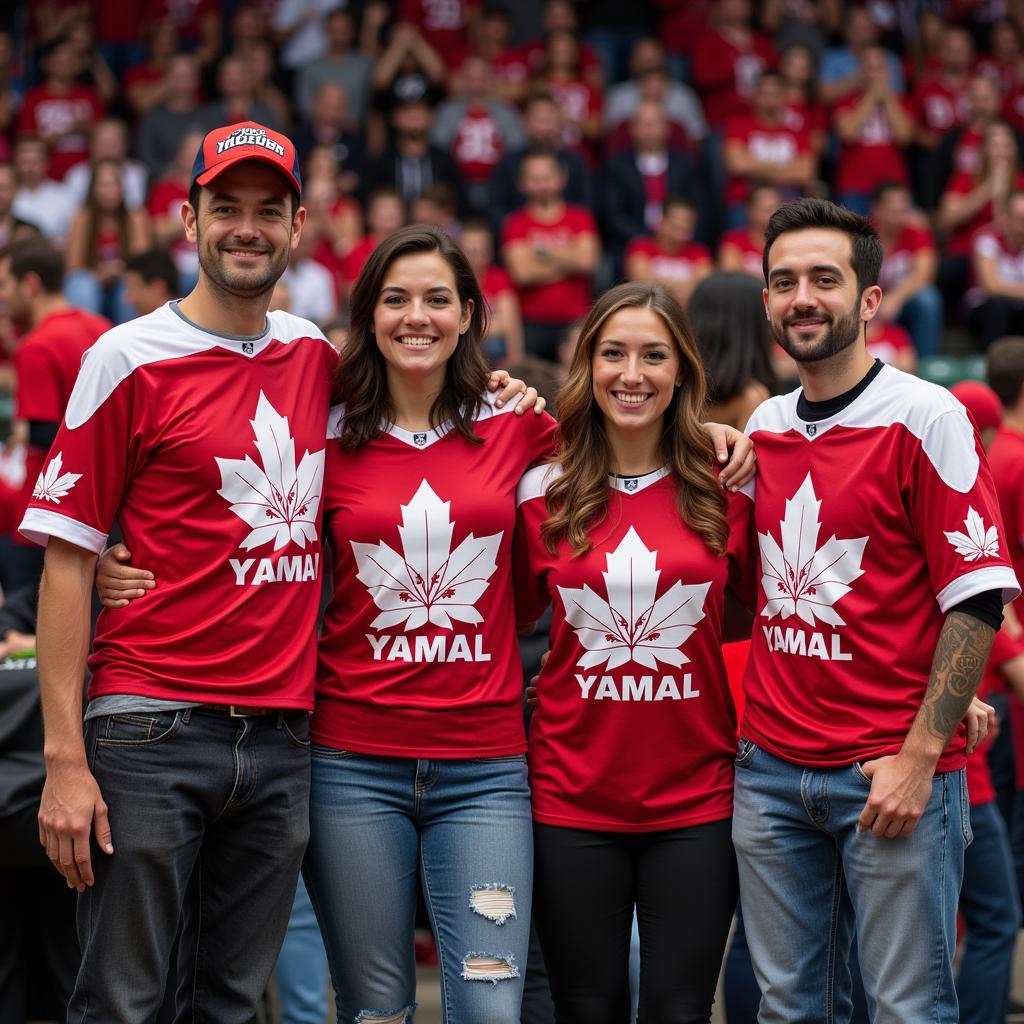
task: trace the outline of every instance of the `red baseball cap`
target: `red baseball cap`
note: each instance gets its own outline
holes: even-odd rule
[[[213,129],[205,135],[197,153],[192,172],[192,183],[206,186],[229,167],[246,160],[259,160],[280,171],[301,196],[301,181],[298,158],[293,144],[286,136],[251,121],[246,121]]]
[[[966,407],[979,431],[984,429],[1001,425],[1003,412],[1002,405],[994,391],[981,381],[966,380],[953,385],[950,389],[953,395]]]

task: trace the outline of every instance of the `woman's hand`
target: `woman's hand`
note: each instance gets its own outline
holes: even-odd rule
[[[102,553],[98,562],[96,572],[96,587],[104,608],[113,609],[125,607],[133,600],[141,597],[156,586],[153,574],[149,571],[132,567],[129,563],[131,556],[125,545],[117,544]]]
[[[745,434],[731,426],[710,422],[705,422],[704,426],[710,437],[719,462],[724,464],[719,476],[720,483],[727,489],[734,492],[754,478],[756,471],[756,456],[753,443]]]
[[[495,404],[499,408],[503,407],[507,402],[518,398],[519,401],[514,410],[517,415],[521,415],[532,408],[536,415],[540,415],[546,407],[546,400],[539,395],[536,389],[527,386],[524,381],[511,377],[506,370],[495,370],[489,376],[487,386],[491,392],[497,392],[498,396]]]

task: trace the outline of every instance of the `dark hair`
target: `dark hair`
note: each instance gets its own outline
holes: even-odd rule
[[[776,239],[782,234],[811,229],[827,229],[839,231],[847,235],[851,243],[851,264],[856,275],[859,295],[868,287],[877,285],[883,257],[881,241],[868,219],[829,200],[805,197],[794,201],[783,203],[771,216],[765,234],[763,261],[764,279],[768,282],[770,250]]]
[[[705,371],[709,403],[725,403],[743,392],[754,381],[761,382],[770,392],[776,389],[777,383],[771,364],[772,341],[764,311],[761,286],[749,273],[717,271],[702,279],[692,294],[687,312],[700,352]]]
[[[542,145],[529,147],[522,155],[519,161],[520,174],[527,161],[534,159],[549,159],[554,162],[560,173],[564,174],[564,170],[560,161],[559,156],[555,149],[549,146]]]
[[[63,290],[64,264],[62,255],[49,241],[42,237],[30,237],[12,241],[0,251],[0,261],[9,260],[11,265],[10,273],[16,280],[21,281],[30,273],[37,275],[44,292],[50,295],[58,294]]]
[[[557,106],[557,103],[551,91],[538,87],[531,90],[524,103],[524,110],[537,103],[542,103]]]
[[[1010,336],[995,341],[988,349],[986,364],[986,380],[989,386],[997,395],[1004,408],[1012,408],[1018,404],[1024,384],[1024,337]]]
[[[366,202],[366,210],[377,200],[384,198],[398,199],[405,206],[405,200],[403,195],[398,189],[393,186],[385,185],[375,186],[369,193]]]
[[[394,407],[387,387],[386,364],[373,335],[374,314],[389,267],[400,257],[422,253],[437,253],[451,268],[461,306],[474,303],[468,330],[459,337],[454,351],[447,364],[445,382],[429,413],[432,427],[448,422],[454,430],[473,443],[483,443],[472,431],[480,409],[489,371],[481,351],[481,343],[486,334],[487,316],[481,288],[463,252],[445,232],[429,225],[413,225],[399,229],[381,242],[370,256],[355,283],[350,299],[351,323],[349,337],[333,382],[333,401],[346,404],[340,444],[345,448],[358,448],[378,437],[382,430],[394,422]]]
[[[783,194],[779,186],[762,179],[756,179],[751,184],[748,189],[745,199],[745,205],[750,206],[758,194],[765,191],[771,191],[778,195],[781,203]]]
[[[679,195],[671,195],[664,201],[662,209],[663,214],[667,214],[672,209],[678,207],[686,209],[692,212],[696,213],[696,206],[689,198]]]
[[[458,194],[455,188],[447,182],[442,181],[426,186],[422,190],[417,198],[444,209],[448,209],[454,212],[458,206]]]
[[[195,214],[198,216],[200,196],[203,188],[207,188],[210,186],[202,186],[194,182],[190,185],[188,197],[188,202]],[[293,188],[289,189],[291,200],[291,208],[293,216],[301,205],[301,199],[300,194]]]
[[[162,281],[170,296],[178,297],[180,287],[178,270],[169,253],[162,249],[151,249],[138,254],[128,259],[125,265],[125,271],[136,273],[147,285],[156,280]]]
[[[786,80],[783,74],[775,68],[770,68],[761,72],[758,76],[755,84],[759,85],[764,82],[769,80],[773,80],[785,87]]]
[[[85,201],[81,209],[85,212],[86,232],[86,248],[84,258],[86,267],[95,267],[98,260],[98,242],[100,221],[104,214],[96,200],[95,191],[100,171],[110,167],[115,173],[121,189],[121,200],[113,215],[117,222],[118,242],[122,254],[128,253],[131,242],[131,229],[130,216],[124,193],[124,180],[118,161],[108,158],[98,160],[93,164]]]
[[[891,179],[887,179],[878,184],[872,192],[872,202],[876,204],[880,202],[890,193],[896,191],[909,192],[909,187],[902,183]]]

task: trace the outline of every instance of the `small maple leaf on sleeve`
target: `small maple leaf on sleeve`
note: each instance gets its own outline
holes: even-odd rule
[[[66,496],[83,474],[62,473],[62,453],[57,453],[50,461],[38,478],[32,493],[32,499],[46,501],[56,504],[60,504],[60,499]]]
[[[964,556],[965,561],[971,562],[986,557],[998,556],[999,552],[998,530],[994,524],[986,529],[983,517],[970,505],[964,523],[966,534],[958,531],[944,531],[945,536],[957,553]]]

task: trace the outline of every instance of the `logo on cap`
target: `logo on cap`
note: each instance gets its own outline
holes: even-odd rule
[[[219,155],[239,145],[253,145],[263,147],[283,157],[285,153],[284,147],[278,142],[268,136],[265,128],[243,127],[234,131],[228,136],[217,143],[216,152]]]

